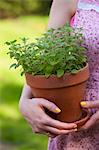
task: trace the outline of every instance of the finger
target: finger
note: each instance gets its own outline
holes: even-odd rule
[[[75,132],[77,131],[77,129],[67,130],[60,130],[56,128],[48,126],[45,126],[44,130],[47,132],[49,132],[55,135],[68,134],[66,133]]]
[[[91,117],[84,126],[81,127],[81,129],[87,129],[91,127],[98,122],[99,122],[99,111],[97,112],[93,115]]]
[[[80,103],[82,107],[87,108],[99,108],[99,100],[94,100],[96,101],[83,101]]]
[[[30,126],[31,129],[32,127],[32,132],[34,127],[32,121],[28,119],[27,121],[29,126]]]
[[[32,132],[36,134],[42,134],[52,138],[56,137],[56,135],[49,132],[47,132],[43,130],[39,129],[40,130],[36,129],[35,130],[33,129],[32,128]]]
[[[61,111],[54,103],[42,98],[40,98],[40,102],[41,106],[43,106],[49,110],[55,113],[60,113]]]
[[[77,128],[77,125],[73,123],[66,123],[53,119],[50,117],[46,115],[44,116],[45,120],[45,125],[46,125],[60,129],[73,129]]]
[[[32,124],[32,119],[28,118],[30,117],[25,117],[25,118],[29,125],[30,123],[32,126],[33,122]]]
[[[42,129],[40,129],[38,130],[33,128],[33,124],[31,120],[27,118],[26,119],[29,125],[32,129],[32,132],[38,134],[42,134],[47,135],[47,136],[52,138],[56,137],[56,135],[48,132],[46,132]],[[44,127],[43,126],[43,128],[44,128]]]

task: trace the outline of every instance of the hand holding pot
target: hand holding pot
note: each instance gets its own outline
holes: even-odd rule
[[[82,129],[87,129],[98,123],[99,123],[99,100],[97,101],[85,101],[81,102],[81,106],[85,108],[97,108],[98,109],[96,113],[91,116],[89,120],[88,120],[84,126],[82,126]]]
[[[54,103],[50,102],[49,101],[42,98],[34,98],[32,99],[21,99],[19,104],[20,110],[23,115],[28,122],[31,127],[33,131],[33,132],[38,133],[46,134],[52,137],[54,137],[58,135],[65,134],[70,132],[77,131],[77,125],[73,123],[64,123],[57,120],[55,120],[50,117],[45,113],[44,108],[46,108],[51,111],[55,113],[59,113],[60,111],[60,110]]]

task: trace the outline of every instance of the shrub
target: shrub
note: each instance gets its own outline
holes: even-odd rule
[[[19,42],[16,40],[10,42],[6,42],[6,43],[9,47],[9,51],[8,54],[10,54],[10,57],[16,59],[14,60],[18,61],[10,66],[16,68],[20,66],[22,67],[22,69],[21,74],[25,73],[29,73],[35,75],[44,75],[47,77],[48,77],[53,74],[58,76],[59,77],[63,76],[65,72],[70,73],[77,73],[79,70],[80,69],[84,67],[87,61],[87,58],[85,52],[86,49],[82,46],[83,40],[83,36],[81,33],[81,29],[76,29],[76,30],[72,28],[67,24],[66,25],[56,30],[54,29],[50,29],[45,33],[40,38],[36,39],[36,42],[29,42],[29,39],[25,38],[22,38]]]

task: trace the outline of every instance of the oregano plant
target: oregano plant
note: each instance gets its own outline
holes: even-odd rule
[[[81,29],[74,29],[68,24],[64,25],[66,26],[61,27],[56,30],[54,29],[50,29],[43,34],[42,35],[40,38],[36,39],[36,42],[30,42],[30,40],[26,38],[22,38],[18,41],[16,40],[8,42],[5,43],[9,46],[9,50],[8,53],[10,56],[10,58],[12,58],[16,60],[10,67],[10,68],[14,67],[15,69],[20,66],[22,67],[22,69],[21,74],[28,73],[34,75],[44,75],[47,77],[48,77],[53,74],[56,75],[58,76],[56,77],[61,77],[66,73],[70,73],[74,74],[78,72],[79,70],[85,66],[87,61],[86,50],[82,45],[83,41],[83,36],[81,32]]]

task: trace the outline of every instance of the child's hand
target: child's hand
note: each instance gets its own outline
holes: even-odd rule
[[[45,134],[49,136],[54,137],[58,135],[64,134],[75,131],[75,128],[77,131],[77,125],[73,123],[64,123],[57,120],[55,120],[50,117],[45,113],[44,108],[46,108],[51,111],[55,113],[59,113],[60,111],[58,107],[53,103],[49,101],[42,98],[35,98],[31,99],[21,99],[19,104],[20,110],[24,117],[27,121],[31,127],[33,131],[33,132],[38,133],[40,133]]]
[[[98,123],[99,123],[99,110],[98,111],[94,114],[93,114],[89,120],[88,120],[84,126],[83,125],[81,129],[87,129]],[[85,108],[98,108],[99,109],[99,104],[99,100],[95,101],[85,101],[81,102],[81,106]]]

